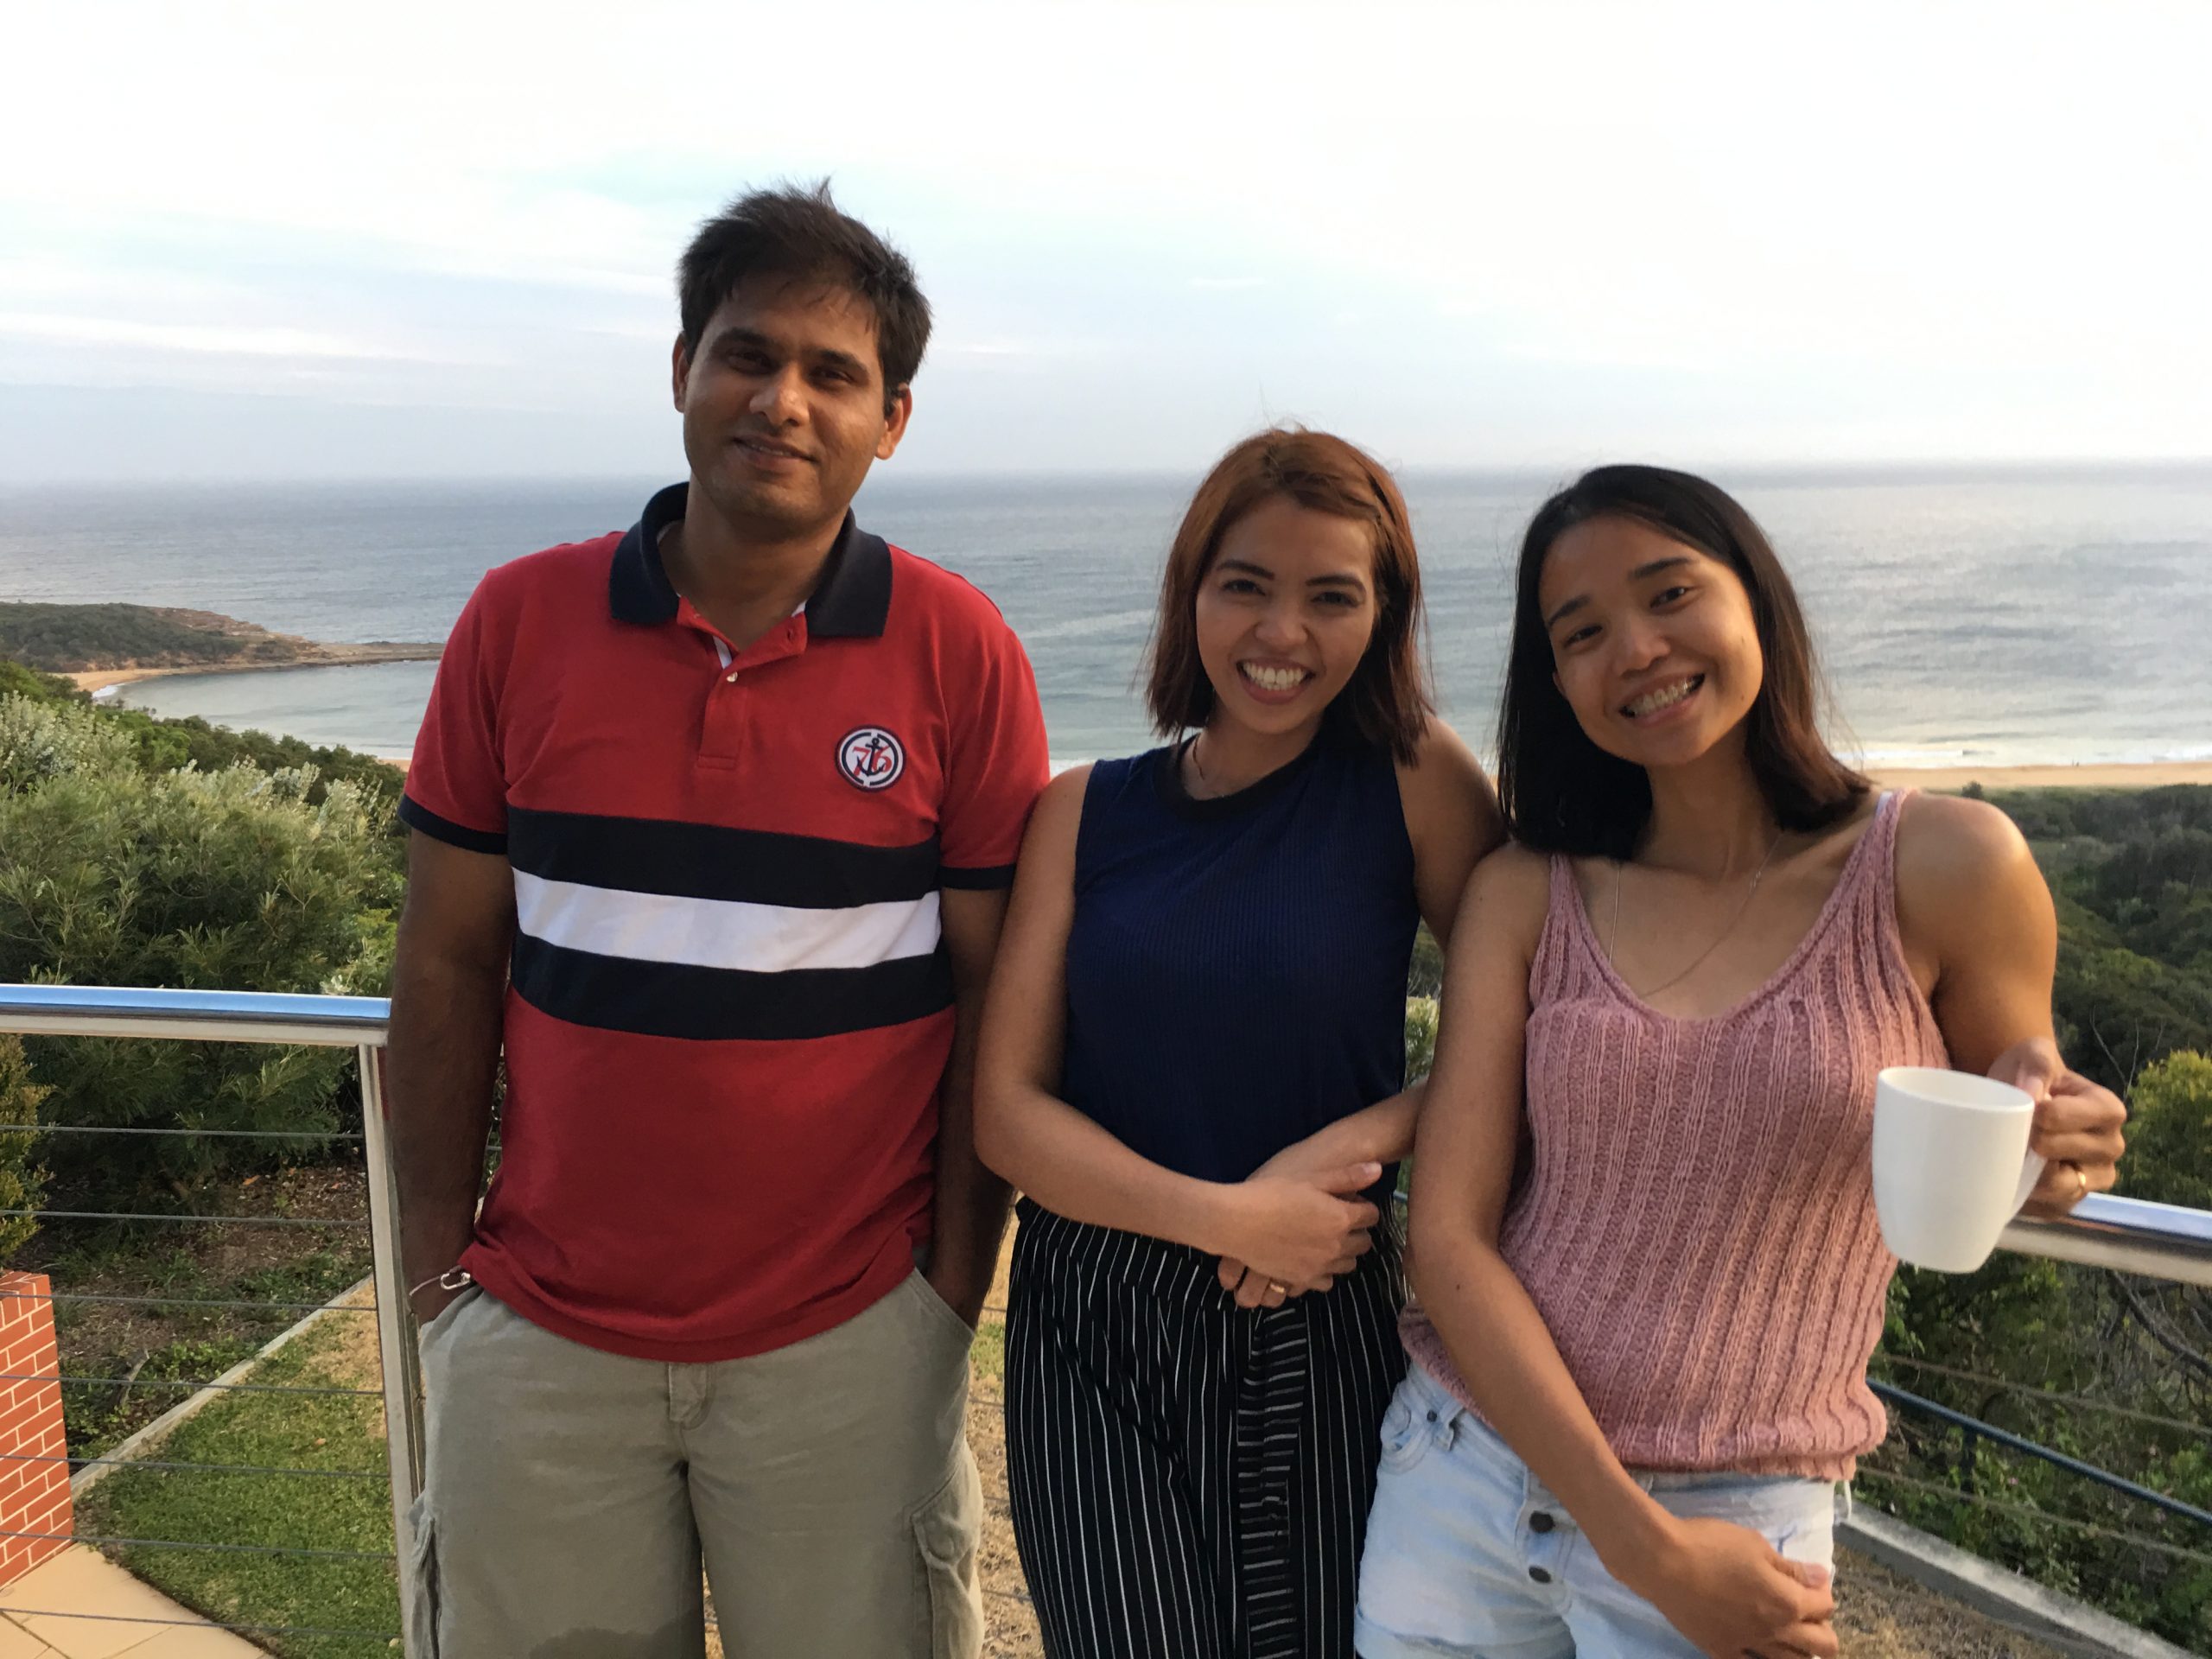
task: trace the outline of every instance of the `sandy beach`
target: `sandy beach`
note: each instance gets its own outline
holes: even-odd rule
[[[2212,785],[2212,761],[2113,765],[2093,764],[1874,770],[1870,773],[1878,782],[1891,787],[1912,786],[1932,791],[1956,791],[1974,782],[1990,791],[2060,787],[2082,788],[2145,788],[2176,785]]]
[[[111,687],[151,678],[192,675],[220,675],[313,667],[340,666],[389,662],[437,661],[442,647],[433,644],[379,642],[357,645],[315,643],[291,659],[273,661],[226,662],[167,666],[134,666],[64,672],[61,676],[86,692],[96,692]]]

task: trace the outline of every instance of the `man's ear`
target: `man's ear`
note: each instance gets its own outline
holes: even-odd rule
[[[887,415],[885,429],[875,449],[875,458],[880,461],[890,460],[902,440],[911,418],[912,404],[911,386],[902,385],[895,394]]]
[[[691,354],[687,340],[680,332],[674,341],[671,365],[672,400],[675,410],[681,414],[684,410]]]

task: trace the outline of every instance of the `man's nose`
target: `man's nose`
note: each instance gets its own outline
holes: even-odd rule
[[[753,411],[765,416],[779,425],[796,423],[805,413],[800,371],[798,364],[789,365],[766,379],[750,400]]]

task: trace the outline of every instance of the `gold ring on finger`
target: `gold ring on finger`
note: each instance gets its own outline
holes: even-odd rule
[[[2069,1162],[2069,1166],[2076,1178],[2077,1186],[2075,1199],[2077,1203],[2089,1193],[2090,1185],[2085,1171],[2078,1162]]]
[[[1270,1280],[1268,1287],[1271,1293],[1279,1295],[1287,1295],[1288,1287],[1281,1281]]]

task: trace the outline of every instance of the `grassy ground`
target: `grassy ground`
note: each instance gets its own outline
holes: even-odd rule
[[[99,1536],[204,1541],[388,1554],[392,1535],[379,1400],[365,1396],[238,1393],[215,1402],[169,1435],[151,1456],[162,1461],[330,1471],[306,1476],[120,1468],[91,1491],[79,1503],[78,1530]],[[213,1550],[119,1549],[108,1552],[138,1576],[185,1605],[221,1622],[372,1631],[372,1637],[260,1637],[257,1643],[290,1659],[353,1659],[386,1649],[388,1636],[399,1629],[395,1573],[389,1562]],[[253,1382],[297,1387],[375,1388],[378,1373],[373,1317],[364,1312],[334,1313],[254,1371]]]

